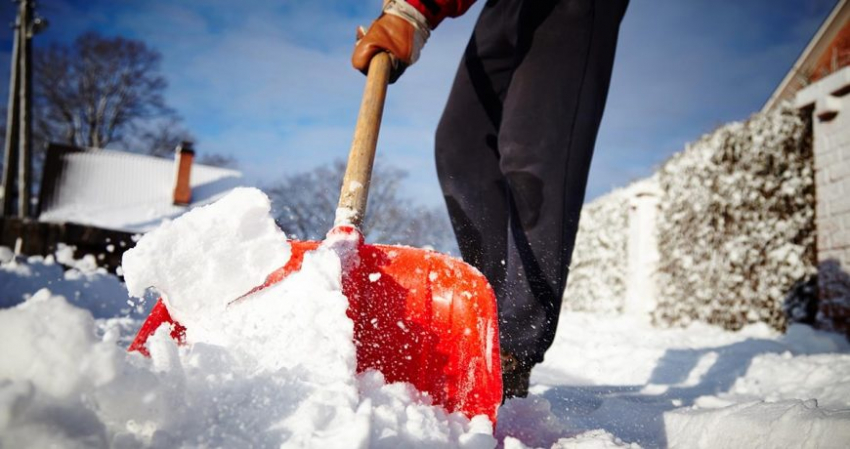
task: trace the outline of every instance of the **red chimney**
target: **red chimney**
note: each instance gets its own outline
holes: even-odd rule
[[[193,142],[184,141],[177,146],[175,158],[176,166],[175,184],[173,194],[173,203],[176,205],[188,205],[191,201],[191,195],[190,178],[192,165],[194,157]]]

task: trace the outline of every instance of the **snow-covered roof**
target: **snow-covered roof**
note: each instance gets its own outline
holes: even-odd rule
[[[176,168],[173,160],[113,150],[85,149],[56,145],[51,145],[48,150],[40,195],[40,222],[68,222],[121,231],[143,233],[153,229],[166,219],[172,219],[195,207],[213,202],[234,188],[243,184],[241,172],[234,170],[197,164],[193,164],[190,179],[192,198],[188,206],[173,205],[173,194]]]

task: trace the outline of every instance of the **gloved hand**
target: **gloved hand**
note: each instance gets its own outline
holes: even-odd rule
[[[425,17],[412,6],[403,0],[391,0],[386,2],[381,16],[366,30],[360,27],[357,34],[357,39],[352,56],[352,65],[365,74],[373,56],[382,51],[386,51],[390,53],[393,64],[389,82],[394,83],[408,66],[417,61],[421,50],[430,35],[431,30]]]

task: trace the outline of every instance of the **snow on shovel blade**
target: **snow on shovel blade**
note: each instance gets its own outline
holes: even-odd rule
[[[497,409],[501,402],[502,386],[496,301],[491,287],[480,272],[460,260],[428,250],[398,246],[361,244],[357,248],[360,263],[344,273],[343,291],[349,300],[348,316],[354,321],[358,373],[372,368],[381,371],[388,382],[408,382],[431,397],[434,404],[442,405],[449,411],[459,411],[470,417],[484,413],[495,423]],[[163,302],[159,300],[128,350],[148,354],[144,343],[162,323],[174,323],[172,337],[181,343],[186,329],[171,318]],[[318,247],[320,242],[291,241],[292,255],[288,263],[270,275],[259,289],[279,282],[300,268],[305,253]]]

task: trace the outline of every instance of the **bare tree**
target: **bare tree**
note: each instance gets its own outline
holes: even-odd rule
[[[160,54],[139,41],[119,37],[107,38],[91,32],[80,36],[69,46],[55,44],[40,52],[35,59],[36,102],[39,108],[38,131],[46,138],[79,146],[103,148],[113,143],[121,142],[139,121],[153,118],[172,117],[175,113],[166,105],[163,95],[167,82],[159,72]]]
[[[183,141],[197,141],[191,132],[184,127],[178,114],[165,103],[164,93],[168,83],[160,72],[161,54],[140,41],[119,37],[109,38],[90,32],[78,37],[71,46],[54,44],[36,55],[34,77],[36,97],[36,150],[42,150],[50,141],[85,147],[103,148],[120,145],[134,151],[155,156],[171,158],[177,145]],[[231,156],[205,153],[200,155],[199,162],[208,165],[236,168],[236,160]],[[43,157],[43,151],[36,151],[36,165]]]
[[[141,126],[137,126],[137,132],[130,146],[140,149],[143,152],[150,155],[160,157],[173,157],[175,149],[180,143],[185,141],[196,142],[197,140],[193,134],[181,125],[181,121],[176,117],[167,117],[162,119],[154,120]]]
[[[232,169],[238,168],[239,164],[236,158],[230,155],[226,155],[215,153],[204,153],[199,156],[198,161],[199,164]]]
[[[278,224],[291,238],[314,240],[323,238],[325,233],[332,227],[344,166],[339,160],[330,165],[318,167],[311,171],[287,176],[281,181],[264,189],[272,199],[275,209],[275,217]]]
[[[361,230],[368,241],[390,244],[403,244],[419,247],[431,247],[441,251],[457,253],[456,246],[446,213],[441,208],[421,206],[400,195],[399,188],[407,174],[404,170],[378,163],[375,167],[369,195],[368,210]],[[311,171],[288,176],[278,183],[265,189],[273,200],[278,224],[291,238],[314,240],[322,239],[332,226],[345,166],[341,160],[332,164],[319,167]]]

